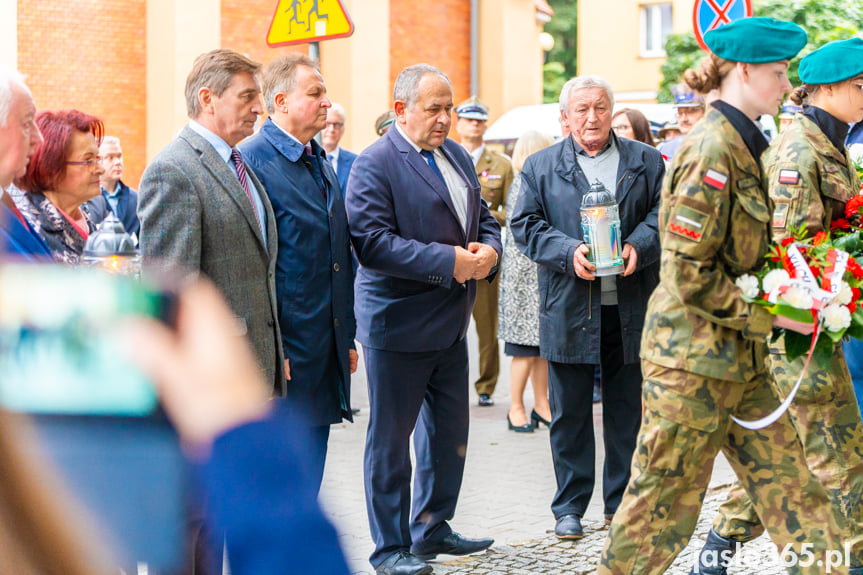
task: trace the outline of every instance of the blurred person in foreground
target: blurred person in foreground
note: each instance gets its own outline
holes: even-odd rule
[[[91,219],[87,201],[99,195],[99,180],[104,171],[100,162],[98,147],[104,131],[103,122],[94,116],[76,110],[38,111],[35,121],[44,139],[36,148],[24,175],[16,180],[16,185],[23,193],[14,194],[13,199],[29,225],[45,240],[57,262],[78,265],[87,239],[96,227]]]
[[[844,146],[849,124],[863,120],[863,40],[855,38],[826,44],[802,58],[799,69],[802,85],[791,93],[791,102],[802,107],[762,156],[767,188],[772,204],[772,240],[777,242],[794,237],[794,231],[805,227],[806,238],[817,238],[831,231],[833,221],[846,218],[846,203],[860,192],[860,180]],[[800,377],[805,377],[787,412],[801,440],[809,468],[827,490],[835,506],[841,510],[847,522],[846,540],[857,554],[863,549],[863,423],[841,343],[834,344],[829,370],[813,362],[806,368],[806,357],[789,362],[785,354],[785,337],[771,341],[769,364],[771,371],[771,382],[781,397],[787,397]],[[736,483],[718,511],[699,557],[701,564],[700,572],[709,575],[725,575],[725,565],[711,565],[707,558],[720,553],[729,559],[743,543],[753,540],[764,532],[764,526],[742,484]],[[855,573],[863,573],[863,556],[850,558]]]
[[[195,487],[207,495],[210,505],[206,519],[217,532],[226,532],[231,571],[237,575],[281,575],[288,573],[348,574],[348,570],[334,530],[317,506],[316,488],[298,462],[306,461],[301,430],[266,402],[271,385],[262,378],[248,344],[237,337],[234,318],[217,291],[206,282],[190,287],[181,297],[176,331],[149,319],[133,320],[119,331],[130,356],[153,377],[163,406],[180,434],[186,454],[195,465]],[[30,446],[36,439],[25,417],[0,410],[0,469],[4,469],[0,487],[0,547],[3,551],[2,574],[19,575],[106,575],[117,572],[97,535],[85,528],[63,493],[62,485],[42,463],[33,458]]]
[[[537,279],[537,265],[518,250],[509,225],[521,188],[520,172],[528,156],[553,144],[554,140],[549,136],[530,129],[520,137],[515,144],[512,161],[515,177],[507,195],[504,252],[501,269],[498,338],[504,341],[504,353],[512,357],[510,372],[511,403],[507,416],[508,429],[518,432],[533,432],[539,421],[551,421],[551,412],[548,399],[548,362],[540,356],[539,317],[539,289]],[[533,388],[534,406],[529,419],[522,399],[529,378]]]
[[[571,130],[571,136],[527,158],[523,169],[520,196],[512,216],[512,232],[519,249],[537,264],[540,295],[540,355],[549,362],[549,394],[552,417],[549,435],[558,489],[550,506],[556,521],[554,533],[559,539],[583,538],[582,520],[595,486],[595,446],[592,398],[597,364],[600,368],[605,458],[602,483],[605,521],[609,522],[617,509],[627,483],[641,415],[640,341],[647,301],[658,280],[660,252],[657,219],[664,164],[656,149],[640,142],[617,137],[612,130],[613,93],[607,82],[599,76],[579,76],[565,83],[559,99]],[[619,208],[621,253],[625,267],[622,275],[596,278],[594,264],[588,260],[589,246],[583,241],[580,208],[584,196],[597,179],[617,200]]]
[[[470,153],[481,188],[482,195],[491,213],[501,226],[505,226],[506,196],[513,180],[512,162],[506,156],[487,147],[483,138],[488,126],[488,109],[475,95],[454,108],[457,117],[456,130],[464,147]],[[497,278],[492,283],[478,282],[473,314],[478,338],[479,354],[479,376],[474,385],[477,393],[479,406],[490,406],[494,404],[493,395],[499,375],[498,311],[499,291],[499,282]]]
[[[656,145],[650,128],[650,124],[644,114],[637,110],[629,108],[624,108],[615,113],[612,119],[612,129],[618,137],[622,137],[641,142],[654,147]]]
[[[310,449],[314,479],[318,486],[323,479],[330,425],[352,419],[350,407],[350,374],[356,370],[358,358],[354,342],[353,279],[350,240],[342,190],[325,152],[313,138],[330,120],[331,110],[325,83],[315,62],[303,54],[289,54],[271,61],[264,71],[262,84],[268,118],[258,133],[239,147],[265,188],[274,212],[278,237],[276,288],[284,354],[291,371],[284,400],[285,405],[310,425]]]
[[[369,522],[375,548],[369,559],[377,573],[385,575],[430,575],[434,569],[424,561],[440,554],[465,555],[484,550],[493,543],[493,539],[468,539],[453,531],[449,522],[454,516],[464,470],[469,421],[467,332],[477,281],[493,282],[501,252],[500,228],[483,201],[471,158],[462,146],[447,138],[452,122],[453,95],[451,82],[443,72],[424,63],[402,69],[394,84],[393,99],[397,119],[394,128],[366,149],[355,161],[349,181],[346,203],[352,241],[360,262],[356,290],[357,339],[364,345],[370,412],[364,463],[364,474]],[[410,439],[413,434],[416,461],[412,500]]]
[[[686,546],[695,527],[716,457],[721,449],[744,487],[777,548],[800,554],[805,550],[823,558],[828,550],[842,549],[839,512],[806,466],[803,448],[787,415],[754,432],[731,419],[755,420],[773,412],[780,403],[767,371],[768,341],[774,326],[812,332],[812,328],[771,314],[763,307],[745,301],[735,279],[761,269],[769,246],[771,211],[760,159],[769,145],[754,121],[762,114],[775,112],[791,87],[786,74],[789,62],[807,43],[806,31],[792,23],[756,17],[740,19],[705,34],[704,39],[712,54],[696,69],[687,70],[684,77],[691,88],[704,94],[717,86],[721,92],[702,121],[691,130],[671,164],[663,183],[659,227],[661,234],[661,281],[649,299],[641,348],[644,412],[632,466],[632,476],[609,530],[597,574],[602,575],[663,574]],[[798,563],[790,572],[812,574],[823,572],[813,560],[807,567]]]
[[[114,213],[121,222],[126,232],[135,238],[139,235],[140,225],[137,213],[138,192],[123,182],[122,177],[124,169],[123,153],[119,138],[112,136],[105,136],[98,150],[104,172],[100,180],[101,199],[97,197],[90,201],[90,210],[93,222],[98,225],[106,218],[109,212]]]
[[[674,106],[677,117],[676,123],[681,135],[676,137],[667,139],[659,145],[658,149],[666,161],[671,161],[686,136],[692,128],[705,114],[705,98],[691,89],[684,83],[672,85],[671,90],[675,100]]]
[[[5,66],[0,65],[0,255],[13,257],[27,261],[52,261],[51,249],[28,223],[5,190],[11,186],[14,179],[25,175],[28,164],[37,146],[42,143],[41,132],[35,122],[36,108],[32,95],[27,87],[21,74]]]

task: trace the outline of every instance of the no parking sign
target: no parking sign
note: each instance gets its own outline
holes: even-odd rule
[[[693,11],[693,27],[695,38],[703,50],[709,51],[703,39],[703,35],[707,32],[725,25],[735,20],[753,16],[752,0],[696,0]]]

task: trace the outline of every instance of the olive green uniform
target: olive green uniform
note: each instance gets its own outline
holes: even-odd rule
[[[662,246],[660,281],[649,302],[641,347],[644,374],[643,401],[645,412],[632,465],[632,476],[609,531],[598,574],[663,574],[692,535],[717,453],[721,449],[748,491],[766,529],[780,549],[787,544],[800,554],[802,541],[816,554],[841,547],[839,517],[832,507],[826,491],[806,468],[802,446],[787,416],[757,433],[732,423],[731,415],[750,421],[772,412],[780,404],[765,367],[773,318],[764,308],[743,302],[735,278],[760,268],[769,243],[771,209],[761,182],[760,166],[735,128],[720,110],[710,108],[705,118],[695,126],[673,160],[663,185],[659,224]],[[792,573],[819,573],[821,568],[793,568]]]
[[[473,313],[478,336],[479,352],[479,377],[475,384],[477,394],[493,394],[499,374],[499,346],[497,337],[498,325],[499,273],[492,282],[477,282],[477,290]],[[486,145],[476,165],[476,171],[481,187],[482,196],[487,203],[492,214],[501,226],[505,226],[505,205],[506,195],[512,183],[514,174],[511,162],[505,155],[491,150]]]
[[[836,344],[830,368],[826,371],[812,361],[788,412],[802,442],[808,465],[846,517],[848,530],[846,540],[851,541],[855,557],[861,557],[861,539],[863,535],[863,424],[841,346]],[[790,229],[805,226],[809,235],[829,230],[830,220],[844,217],[844,205],[861,187],[847,151],[839,152],[815,122],[801,114],[796,114],[792,122],[772,144],[762,158],[768,191],[774,203],[773,224],[773,240],[778,241],[790,235]],[[760,535],[764,530],[756,512],[739,483],[733,488],[714,521],[713,528],[720,536],[738,541],[748,541]],[[805,357],[788,363],[781,340],[770,348],[770,365],[776,390],[781,397],[787,397],[802,371]]]

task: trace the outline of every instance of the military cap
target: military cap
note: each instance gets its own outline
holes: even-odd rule
[[[382,136],[385,132],[386,129],[392,125],[394,121],[396,116],[394,110],[389,110],[378,116],[375,122],[375,130],[378,136]]]
[[[704,107],[704,97],[701,95],[695,92],[685,84],[681,83],[682,84],[675,84],[671,86],[671,91],[674,97],[675,103],[675,108],[686,107]]]
[[[467,100],[458,105],[455,109],[456,115],[460,118],[486,121],[488,118],[488,109],[476,96],[472,96]]]
[[[719,28],[708,31],[704,36],[704,41],[713,54],[723,59],[735,62],[750,63],[765,63],[791,59],[796,56],[808,41],[806,32],[798,25],[765,17],[741,18]]]
[[[827,84],[839,82],[852,78],[863,73],[863,39],[855,37],[850,39],[830,42],[805,56],[800,62],[799,71],[800,79],[806,84]]]

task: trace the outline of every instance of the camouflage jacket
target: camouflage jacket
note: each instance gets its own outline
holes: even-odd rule
[[[843,218],[845,205],[860,189],[860,183],[846,149],[840,152],[816,123],[798,112],[792,122],[773,142],[762,158],[765,171],[766,186],[774,205],[772,222],[773,238],[777,241],[790,234],[790,228],[798,228],[805,224],[808,237],[820,231],[829,231],[831,220]]]
[[[641,358],[656,364],[714,378],[743,382],[764,371],[768,337],[772,330],[773,317],[763,308],[745,303],[735,282],[740,275],[759,269],[768,248],[770,216],[769,200],[761,182],[759,165],[736,130],[720,111],[711,108],[705,118],[696,125],[675,156],[663,183],[659,219],[661,246],[660,284],[650,299],[641,347]]]

